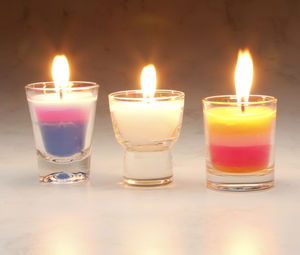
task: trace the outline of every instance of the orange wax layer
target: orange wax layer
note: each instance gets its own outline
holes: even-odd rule
[[[264,165],[252,167],[247,167],[246,169],[238,167],[230,167],[218,165],[213,164],[214,169],[218,170],[222,172],[231,173],[237,173],[239,174],[248,173],[260,171],[266,169],[266,166]]]

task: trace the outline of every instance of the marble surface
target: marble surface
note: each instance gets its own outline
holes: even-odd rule
[[[223,254],[230,255],[245,254],[249,255],[268,254],[292,254],[300,248],[298,240],[299,226],[297,216],[300,211],[299,160],[299,144],[296,125],[292,118],[292,111],[284,112],[291,118],[287,124],[279,118],[277,137],[276,170],[276,187],[268,191],[249,193],[226,193],[211,191],[205,188],[204,152],[200,102],[197,110],[185,112],[184,121],[181,137],[174,147],[174,183],[168,186],[159,188],[130,188],[122,186],[122,148],[114,139],[107,107],[100,101],[96,122],[90,183],[80,185],[45,185],[38,183],[38,179],[31,127],[26,107],[20,110],[23,114],[18,113],[4,116],[6,122],[1,124],[0,199],[0,254],[7,254],[121,254]]]
[[[175,254],[238,255],[297,254],[300,247],[298,239],[300,226],[296,216],[300,213],[300,165],[298,157],[300,153],[300,138],[299,134],[300,118],[299,27],[299,1],[245,1],[227,0],[197,1],[134,1],[130,0],[116,1],[34,1],[20,0],[4,3],[1,9],[0,74],[1,93],[0,98],[0,254],[36,255],[87,254]],[[233,71],[238,48],[248,46],[253,54],[255,69],[253,93],[274,95],[279,99],[276,141],[276,187],[268,191],[249,193],[225,193],[210,191],[205,186],[204,147],[201,98],[211,95],[233,93]],[[59,51],[66,52],[71,63],[71,79],[97,81],[101,86],[94,136],[91,181],[83,185],[52,186],[39,184],[31,125],[23,88],[26,83],[50,79],[49,65],[54,54]],[[138,87],[138,76],[143,65],[151,61],[158,66],[159,88],[171,88],[186,91],[186,105],[181,135],[173,150],[174,160],[174,183],[166,187],[156,188],[128,188],[121,185],[123,149],[115,140],[108,112],[107,94],[114,91]]]

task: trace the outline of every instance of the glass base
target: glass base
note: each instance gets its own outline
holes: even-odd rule
[[[149,186],[147,187],[156,186],[165,185],[171,183],[172,181],[172,176],[168,177],[167,177],[160,179],[149,179],[145,180],[141,179],[131,179],[124,177],[123,180],[125,184],[132,186]]]
[[[212,190],[223,191],[241,192],[256,191],[263,190],[272,188],[274,185],[274,168],[270,168],[255,172],[245,174],[225,173],[211,168],[207,168],[207,187]]]
[[[126,184],[140,186],[151,186],[169,184],[172,180],[172,156],[170,150],[165,150],[163,151],[145,152],[129,151],[125,151],[124,160],[124,181]]]
[[[46,183],[57,184],[67,184],[82,183],[87,181],[89,177],[90,161],[90,155],[86,156],[85,158],[73,160],[66,162],[59,162],[47,159],[40,153],[38,153],[38,168],[40,172],[40,182]]]
[[[88,179],[88,175],[84,173],[81,172],[77,173],[72,173],[56,172],[58,173],[53,173],[47,176],[40,176],[40,182],[46,183],[59,184],[69,184],[86,182]]]

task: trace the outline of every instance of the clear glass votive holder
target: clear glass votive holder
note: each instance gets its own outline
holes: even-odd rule
[[[79,183],[87,181],[89,177],[91,150],[91,144],[99,85],[95,83],[89,82],[74,81],[69,83],[69,86],[62,91],[56,89],[54,82],[44,82],[28,84],[25,88],[32,122],[37,154],[38,167],[40,175],[40,181],[44,183],[53,183],[57,184],[74,183]]]
[[[125,150],[123,168],[123,178],[125,184],[139,186],[153,186],[166,184],[172,182],[173,170],[171,148],[179,136],[182,123],[184,104],[184,93],[179,91],[169,90],[156,90],[155,94],[153,98],[145,98],[141,90],[124,91],[116,92],[109,95],[109,103],[112,121],[113,126],[116,138]]]
[[[250,191],[261,190],[271,188],[274,184],[274,142],[276,119],[276,113],[277,99],[270,96],[253,95],[249,96],[248,102],[242,103],[238,102],[236,96],[216,96],[208,97],[203,100],[204,122],[206,146],[207,187],[211,189],[223,191]]]

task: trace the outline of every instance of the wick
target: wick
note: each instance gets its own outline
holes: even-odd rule
[[[63,90],[61,88],[59,91],[60,99],[63,99]]]
[[[245,100],[243,96],[241,99],[241,110],[243,114],[245,111],[245,103],[244,105]]]
[[[145,98],[145,102],[148,104],[150,104],[151,98],[153,98],[149,95],[147,95],[143,98]]]

